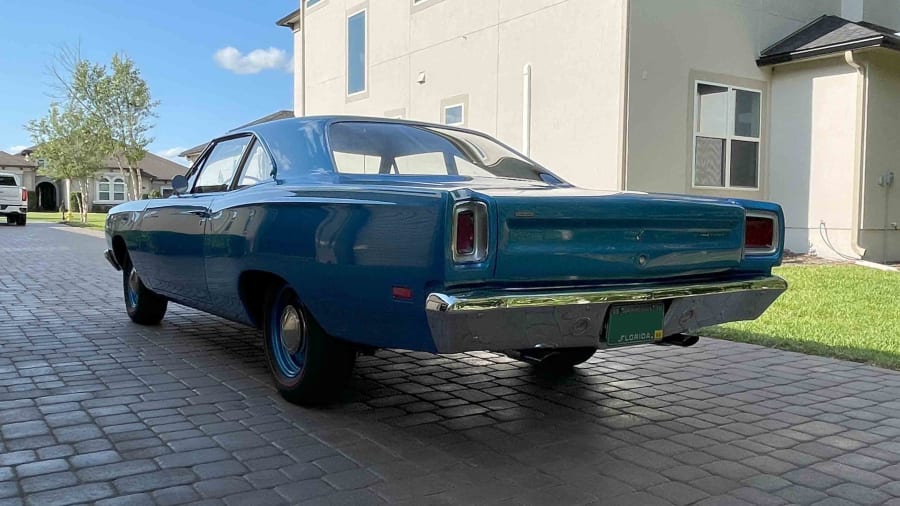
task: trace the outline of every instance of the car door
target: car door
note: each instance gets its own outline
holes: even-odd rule
[[[144,213],[142,226],[148,246],[154,258],[150,284],[151,288],[168,296],[177,301],[196,306],[206,306],[209,301],[205,269],[204,235],[210,215],[210,207],[214,198],[230,189],[251,138],[247,135],[222,139],[214,142],[192,173],[189,182],[190,192],[167,199],[154,200],[149,203]]]
[[[251,187],[266,183],[274,182],[273,173],[274,162],[261,141],[255,139],[249,147],[235,182],[235,190],[217,196],[212,204],[205,234],[205,268],[212,312],[231,319],[241,319],[245,314],[243,305],[239,297],[237,282],[252,249],[251,245],[265,215],[260,205],[259,192]]]

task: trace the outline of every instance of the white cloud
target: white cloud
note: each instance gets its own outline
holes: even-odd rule
[[[155,152],[154,154],[172,161],[181,165],[187,166],[187,160],[179,156],[179,152],[180,153],[187,149],[187,148],[179,146]]]
[[[24,145],[12,145],[2,150],[4,151],[11,154],[17,154],[21,151],[25,149],[30,146]]]
[[[238,74],[255,74],[264,70],[277,69],[292,72],[292,60],[284,50],[273,47],[266,49],[255,49],[246,54],[231,46],[227,46],[218,50],[214,53],[213,58],[219,66]]]

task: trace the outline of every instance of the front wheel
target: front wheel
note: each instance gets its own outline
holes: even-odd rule
[[[133,322],[144,325],[154,325],[159,323],[166,313],[168,300],[148,289],[143,283],[130,261],[126,260],[123,270],[123,289],[127,314]]]
[[[350,377],[356,356],[356,350],[349,344],[328,335],[313,319],[306,308],[301,304],[295,292],[289,286],[280,286],[271,290],[266,300],[263,327],[265,354],[277,388],[285,399],[296,404],[318,404],[334,399]]]
[[[590,347],[580,347],[576,348],[542,349],[535,349],[517,350],[518,358],[522,360],[533,364],[537,369],[542,371],[559,372],[569,371],[574,366],[588,361],[596,352],[596,348]]]

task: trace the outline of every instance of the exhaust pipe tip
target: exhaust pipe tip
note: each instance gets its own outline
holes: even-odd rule
[[[680,333],[665,337],[656,344],[667,346],[673,346],[689,347],[695,345],[699,340],[699,335]]]

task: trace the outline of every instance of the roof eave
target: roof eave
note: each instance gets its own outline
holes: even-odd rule
[[[276,25],[294,29],[294,25],[300,21],[301,15],[301,11],[302,10],[298,9],[276,21]]]
[[[796,61],[804,60],[839,53],[846,51],[874,47],[885,47],[894,48],[898,46],[897,42],[890,39],[882,35],[877,36],[864,39],[797,51],[775,54],[766,56],[762,56],[756,60],[757,67],[761,67]]]

